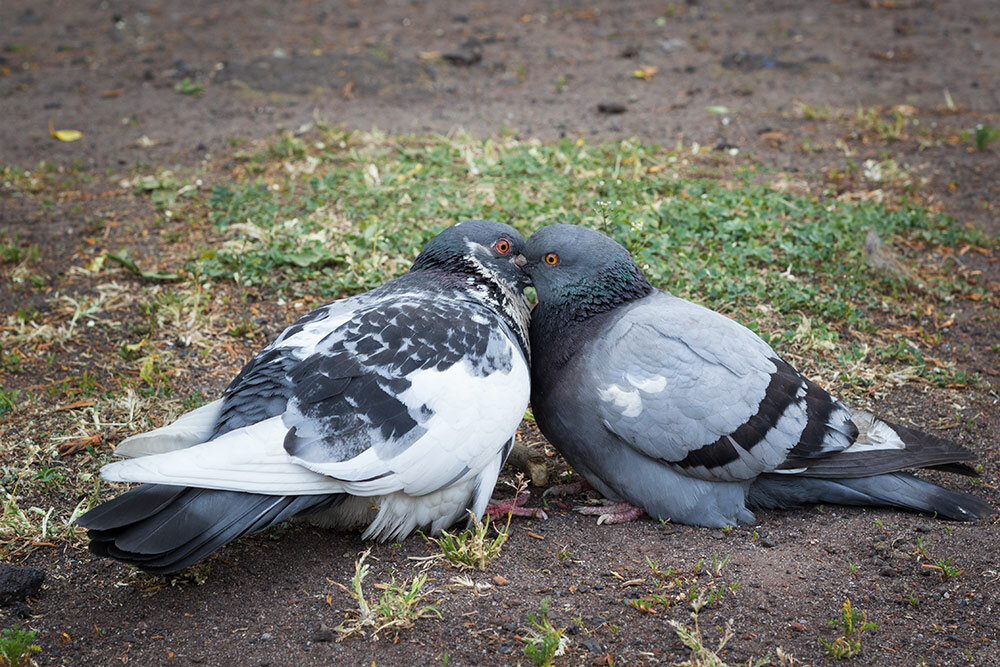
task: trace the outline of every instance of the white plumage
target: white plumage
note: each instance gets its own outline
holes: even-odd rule
[[[474,220],[448,229],[428,244],[408,274],[369,293],[331,303],[302,317],[246,365],[220,399],[191,412],[169,425],[125,440],[115,452],[129,458],[106,465],[101,471],[106,480],[144,484],[83,516],[79,522],[90,530],[92,551],[159,572],[170,572],[196,561],[234,538],[292,516],[305,516],[322,525],[343,527],[368,524],[364,537],[401,539],[420,526],[438,532],[467,514],[482,515],[528,402],[527,304],[521,292],[527,281],[516,260],[524,240],[508,225]]]

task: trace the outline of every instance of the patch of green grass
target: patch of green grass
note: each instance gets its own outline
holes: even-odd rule
[[[688,603],[697,607],[698,612],[702,607],[720,604],[730,594],[735,597],[737,591],[742,585],[737,581],[727,583],[721,580],[722,574],[731,557],[720,558],[713,553],[710,565],[705,558],[699,559],[688,571],[675,571],[673,567],[661,569],[659,560],[646,557],[646,563],[653,577],[653,585],[643,597],[625,599],[624,604],[646,614],[656,615],[678,603]],[[712,580],[706,583],[701,577],[707,577]]]
[[[369,566],[364,562],[371,552],[368,548],[355,563],[355,573],[352,578],[349,587],[338,584],[356,603],[359,609],[349,611],[346,619],[334,629],[340,634],[342,639],[367,629],[371,629],[373,639],[377,639],[379,633],[388,630],[397,630],[411,627],[417,619],[428,617],[442,618],[437,603],[423,604],[428,593],[422,590],[428,580],[426,575],[415,576],[400,585],[394,579],[384,586],[378,598],[370,601],[365,595],[362,586],[364,580],[369,573]]]
[[[567,222],[588,225],[609,233],[633,252],[653,283],[727,309],[765,304],[794,323],[804,314],[826,323],[854,324],[861,319],[858,303],[878,304],[881,297],[908,289],[897,281],[872,271],[864,257],[864,237],[872,229],[883,239],[900,239],[936,245],[990,244],[977,232],[905,203],[897,206],[831,201],[791,194],[759,185],[760,172],[742,169],[729,183],[687,178],[677,172],[683,159],[676,153],[633,142],[588,146],[566,141],[551,146],[506,139],[385,138],[375,135],[345,134],[316,153],[320,165],[310,174],[277,174],[248,183],[217,186],[207,202],[210,219],[229,241],[200,259],[209,275],[240,279],[241,283],[286,286],[293,280],[316,280],[323,291],[358,292],[403,272],[421,246],[436,232],[459,219],[484,216],[509,222],[526,232],[548,224]],[[938,282],[948,290],[960,288],[943,277]],[[276,147],[274,156],[299,157]],[[794,328],[774,336],[791,337]]]
[[[23,667],[28,665],[32,654],[40,652],[42,647],[33,643],[37,634],[35,631],[23,630],[17,626],[0,631],[0,667]]]
[[[965,571],[954,564],[952,555],[947,557],[938,559],[932,564],[924,564],[924,567],[931,568],[937,570],[942,581],[946,581],[960,576]]]
[[[563,654],[568,645],[568,639],[564,636],[565,628],[554,628],[548,616],[548,606],[550,598],[546,597],[541,601],[539,614],[528,613],[527,618],[529,625],[523,637],[524,644],[523,651],[526,657],[537,667],[548,667],[554,664],[554,658]]]
[[[450,563],[461,569],[476,569],[484,571],[492,560],[498,557],[509,536],[509,524],[502,528],[493,527],[496,533],[495,538],[489,535],[491,524],[488,516],[481,521],[473,516],[473,525],[458,533],[454,534],[443,530],[440,538],[425,538],[438,546],[444,558]]]
[[[673,619],[667,621],[678,638],[690,652],[688,660],[675,664],[690,667],[728,667],[728,664],[721,656],[728,642],[735,636],[732,618],[718,628],[722,634],[714,648],[707,644],[699,623],[701,610],[710,603],[703,593],[690,601],[692,610],[690,614],[692,621],[690,626]],[[777,647],[777,665],[794,665],[794,658]],[[761,667],[767,664],[774,664],[769,654],[761,659],[750,659],[744,664],[750,667]]]
[[[171,171],[164,171],[157,175],[147,176],[136,181],[135,188],[136,192],[148,194],[158,209],[163,210],[169,210],[177,206],[179,198],[192,195],[195,191],[194,187],[184,183],[176,178]]]
[[[876,624],[868,621],[866,612],[857,610],[852,607],[850,599],[845,599],[840,616],[829,621],[830,627],[840,627],[842,634],[831,643],[819,637],[820,643],[831,657],[838,659],[849,659],[859,654],[861,649],[859,634],[877,628]]]
[[[1,416],[8,412],[13,412],[17,406],[18,398],[21,392],[18,390],[8,390],[1,386],[0,387],[0,416]]]
[[[42,486],[48,488],[58,488],[66,479],[61,469],[57,467],[43,467],[36,472],[32,477],[32,481],[38,482]]]
[[[27,247],[22,247],[10,242],[0,240],[0,264],[16,264],[25,261],[36,261],[40,256],[39,246],[33,244]]]
[[[197,82],[186,76],[183,80],[175,84],[174,89],[177,93],[190,96],[197,97],[203,93],[205,89],[205,84]]]
[[[7,352],[0,347],[0,372],[15,374],[19,374],[22,370],[21,362],[24,360],[18,351]]]
[[[995,141],[1000,137],[1000,128],[994,127],[988,124],[980,124],[972,131],[962,129],[959,133],[959,137],[961,141],[973,145],[979,151],[985,151]]]

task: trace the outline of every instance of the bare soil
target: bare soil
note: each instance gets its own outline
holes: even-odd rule
[[[41,161],[76,167],[99,178],[143,164],[167,167],[208,165],[237,136],[258,139],[314,121],[398,133],[468,131],[485,136],[505,129],[526,137],[607,140],[631,137],[671,145],[679,141],[736,149],[816,189],[850,190],[841,174],[849,164],[890,155],[909,169],[917,196],[963,223],[1000,233],[997,145],[979,152],[957,139],[957,130],[1000,121],[1000,10],[992,0],[963,1],[665,2],[332,2],[152,3],[108,0],[100,3],[5,2],[0,7],[0,164],[33,168]],[[976,524],[951,523],[901,512],[833,507],[758,513],[759,525],[720,532],[644,521],[604,527],[568,509],[574,499],[550,504],[548,521],[518,521],[500,559],[465,585],[440,561],[427,569],[444,619],[423,621],[398,635],[330,641],[350,601],[332,582],[347,582],[363,543],[355,536],[298,526],[237,541],[211,560],[207,580],[166,585],[69,547],[38,547],[17,561],[44,568],[49,576],[26,621],[0,609],[0,627],[22,622],[39,631],[39,664],[330,664],[522,664],[526,615],[549,596],[554,625],[569,627],[570,647],[556,664],[668,663],[688,657],[667,619],[691,623],[685,603],[648,615],[624,603],[654,589],[648,557],[702,585],[740,585],[701,613],[700,626],[712,646],[729,618],[735,634],[721,655],[733,663],[784,649],[806,665],[831,662],[817,640],[837,636],[828,623],[847,597],[879,627],[863,634],[858,662],[877,664],[999,664],[1000,564],[996,518]],[[983,387],[970,392],[911,383],[889,395],[881,412],[964,443],[979,453],[985,469],[974,493],[1000,504],[997,354],[1000,326],[995,304],[961,302],[933,353],[983,377]],[[0,228],[44,247],[42,273],[57,282],[93,233],[86,225],[98,212],[138,252],[155,259],[157,237],[134,223],[150,213],[141,199],[106,211],[100,184],[91,183],[49,205],[35,199],[0,198]],[[293,315],[291,307],[233,303],[254,310],[266,330],[218,364],[193,357],[189,383],[209,395],[219,392],[246,354]],[[403,576],[434,549],[418,537],[373,548],[372,582]],[[896,140],[823,111],[879,108],[888,123],[894,107],[929,131]],[[0,296],[4,316],[21,306],[47,307],[41,298],[13,290]],[[963,262],[1000,282],[995,256],[967,256]],[[48,119],[57,127],[82,130],[84,140],[62,144],[49,137]],[[731,556],[722,573],[690,573],[697,561]],[[949,556],[962,572],[951,579],[928,565]],[[116,341],[82,341],[93,354],[114,355]],[[174,90],[185,79],[206,85],[200,97]],[[66,372],[87,367],[87,357],[63,356]],[[528,429],[522,437],[541,449],[542,437]],[[0,422],[8,437],[29,427]],[[967,480],[946,480],[955,488],[970,488]]]

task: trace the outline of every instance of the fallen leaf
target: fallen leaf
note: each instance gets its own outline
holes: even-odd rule
[[[49,123],[49,130],[52,137],[64,142],[72,142],[81,139],[83,135],[83,133],[77,130],[55,130],[53,122],[50,118]]]
[[[780,131],[775,131],[771,130],[760,134],[760,138],[767,142],[770,146],[777,148],[788,139],[788,136],[784,133]]]
[[[704,108],[708,113],[720,115],[731,114],[737,113],[736,109],[731,108],[721,105],[715,105]]]
[[[95,446],[100,444],[101,440],[100,434],[93,434],[93,435],[77,438],[59,443],[58,448],[60,456],[69,456],[84,450],[88,446]]]
[[[632,72],[632,77],[644,80],[649,80],[658,73],[658,67],[654,66],[643,66]]]

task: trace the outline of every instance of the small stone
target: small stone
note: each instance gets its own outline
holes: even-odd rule
[[[481,62],[483,55],[483,46],[479,39],[471,37],[461,44],[457,52],[446,53],[441,56],[443,60],[454,66],[471,66]]]
[[[597,105],[597,111],[602,114],[611,115],[621,114],[627,112],[627,106],[621,103],[612,101],[602,102]]]
[[[803,623],[796,621],[789,623],[790,629],[796,632],[806,632],[806,627]]]
[[[273,637],[274,636],[270,633],[265,632],[261,635],[260,640],[263,641],[270,641]]]
[[[324,643],[333,642],[335,638],[334,634],[331,630],[327,629],[322,629],[312,634],[311,641],[319,643]]]
[[[602,653],[603,649],[601,645],[596,638],[590,637],[580,642],[580,644],[587,648],[590,652],[599,654]]]
[[[891,567],[882,567],[879,572],[880,576],[887,577],[892,577],[896,576],[895,570]]]
[[[509,580],[497,573],[492,579],[493,583],[498,586],[504,586],[508,584]]]

